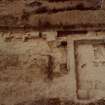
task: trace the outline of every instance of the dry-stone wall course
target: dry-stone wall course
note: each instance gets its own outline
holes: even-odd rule
[[[17,28],[25,27],[26,28],[33,28],[37,30],[42,29],[57,29],[61,30],[65,29],[76,30],[104,30],[105,22],[105,14],[104,10],[105,1],[103,0],[64,0],[66,1],[61,0],[57,1],[58,0],[30,0],[32,1],[28,0],[1,0],[0,3],[0,27],[3,28],[5,27],[11,29],[11,27]]]

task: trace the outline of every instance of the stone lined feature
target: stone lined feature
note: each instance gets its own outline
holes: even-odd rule
[[[62,31],[61,32],[51,31],[38,32],[36,31],[30,31],[26,32],[22,31],[13,31],[3,32],[3,30],[0,34],[0,91],[0,104],[7,105],[33,105],[37,103],[37,105],[43,104],[54,105],[52,104],[63,105],[68,105],[72,103],[77,105],[80,103],[85,105],[87,103],[95,102],[105,96],[105,92],[104,77],[105,73],[104,68],[105,68],[104,54],[105,32],[86,32],[78,33],[74,34],[73,32],[68,32],[66,33]],[[54,36],[49,38],[49,35],[53,35]],[[39,100],[44,99],[41,101]]]
[[[71,71],[73,68],[76,74],[76,91],[77,97],[78,99],[87,100],[97,99],[101,97],[104,97],[104,91],[105,87],[104,82],[104,74],[105,76],[104,67],[105,67],[104,62],[105,59],[104,54],[104,50],[105,38],[104,34],[100,34],[92,32],[91,33],[87,33],[86,36],[82,35],[82,34],[80,35],[76,34],[72,36],[73,35],[69,36],[68,35],[70,43],[69,46],[69,53],[68,57],[72,59],[68,59],[68,61],[70,65]]]
[[[105,0],[0,0],[0,105],[105,105],[105,83],[104,79],[105,75],[105,38]]]
[[[92,99],[94,97],[95,91],[92,90],[100,91],[100,93],[101,91],[100,95],[102,94],[101,90],[102,91],[104,91],[105,87],[105,85],[103,84],[105,84],[103,80],[104,80],[105,73],[104,69],[105,65],[105,61],[104,52],[105,52],[104,45],[105,44],[103,39],[99,40],[91,40],[77,41],[77,43],[75,43],[76,50],[75,51],[77,55],[76,56],[77,63],[76,63],[78,75],[79,75],[78,78],[78,97],[81,99]]]
[[[5,104],[7,105],[19,103],[25,100],[35,99],[33,98],[39,99],[43,97],[47,98],[48,97],[52,97],[54,96],[58,98],[60,93],[62,98],[65,93],[65,95],[69,95],[68,91],[70,87],[66,90],[67,84],[68,86],[69,77],[67,67],[67,44],[65,40],[66,39],[60,39],[56,37],[57,33],[58,32],[33,32],[34,31],[26,32],[22,31],[16,32],[12,31],[14,32],[1,32],[0,35],[0,91],[0,104]],[[52,35],[52,33],[55,37],[50,38],[50,41],[48,35]],[[53,100],[48,102],[49,104],[53,103]],[[62,84],[62,79],[66,83]],[[64,93],[63,94],[59,92],[61,91]],[[59,90],[59,87],[63,87]],[[61,68],[63,69],[61,71],[60,67]],[[54,89],[55,87],[55,91],[54,93]],[[63,91],[66,91],[66,93],[64,92]],[[63,42],[64,44],[61,43]],[[64,77],[67,76],[66,78]],[[72,96],[71,94],[70,97]]]

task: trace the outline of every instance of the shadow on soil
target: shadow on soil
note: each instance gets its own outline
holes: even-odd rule
[[[97,102],[94,102],[86,104],[81,103],[77,103],[73,101],[67,100],[63,101],[65,100],[61,101],[59,98],[55,98],[53,99],[43,99],[35,101],[33,100],[34,101],[30,101],[14,104],[17,105],[105,105],[105,99],[101,99],[96,101]]]

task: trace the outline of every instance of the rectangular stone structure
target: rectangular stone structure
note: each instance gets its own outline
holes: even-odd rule
[[[105,84],[103,80],[104,80],[105,73],[104,68],[105,70],[105,50],[104,46],[105,44],[104,40],[86,40],[82,41],[77,41],[75,48],[76,47],[75,53],[78,54],[74,57],[76,57],[76,64],[77,68],[76,66],[78,77],[77,75],[78,83],[78,87],[76,88],[80,89],[78,91],[78,97],[81,98],[81,97],[83,98],[87,98],[91,99],[94,95],[93,95],[95,93],[91,90],[95,90],[99,89],[101,90],[105,89],[105,85],[103,84]],[[93,92],[93,94],[92,93]]]
[[[105,37],[101,35],[102,36],[96,36],[95,33],[91,33],[91,35],[88,34],[83,36],[82,34],[80,35],[71,36],[68,40],[69,46],[68,44],[69,48],[68,50],[70,55],[67,55],[71,57],[68,57],[68,62],[70,65],[70,70],[73,68],[76,74],[76,91],[77,97],[78,99],[87,100],[95,99],[101,97],[103,97],[105,94],[104,89],[105,91],[105,83],[104,79],[105,75],[105,42]],[[72,48],[69,47],[72,46]]]

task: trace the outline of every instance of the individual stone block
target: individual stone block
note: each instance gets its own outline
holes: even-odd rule
[[[43,35],[46,36],[47,41],[52,41],[56,40],[57,34],[56,30],[55,32],[53,31],[49,32],[43,32]]]

